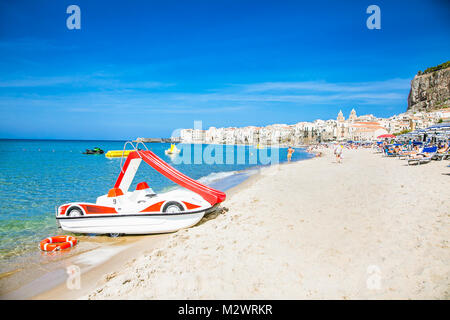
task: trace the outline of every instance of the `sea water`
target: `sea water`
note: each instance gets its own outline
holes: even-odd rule
[[[97,197],[106,193],[112,188],[120,170],[121,158],[108,159],[103,155],[90,155],[82,154],[84,150],[99,147],[105,151],[112,150],[123,150],[124,141],[74,141],[52,140],[0,140],[0,273],[6,272],[17,267],[17,263],[26,263],[27,259],[39,253],[38,244],[42,239],[63,232],[56,227],[55,208],[63,203],[81,201],[95,203]],[[225,160],[227,146],[215,146],[215,148],[222,148],[223,160],[210,164],[201,163],[193,165],[195,148],[205,149],[208,145],[176,145],[184,152],[189,148],[192,155],[191,161],[180,162],[178,156],[167,156],[164,151],[171,146],[166,143],[148,143],[147,147],[164,160],[188,176],[223,191],[236,185],[245,180],[253,169],[268,162],[253,162],[254,155],[263,151],[247,146],[231,146],[232,157]],[[145,180],[155,192],[167,191],[178,186],[145,164],[141,164],[130,190],[134,190],[137,183]],[[272,151],[281,162],[286,161],[287,148],[277,148],[264,151],[270,158]],[[293,155],[292,161],[302,160],[312,156],[299,148]]]

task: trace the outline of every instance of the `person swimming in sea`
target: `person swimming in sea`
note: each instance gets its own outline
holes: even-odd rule
[[[292,155],[295,151],[294,149],[289,146],[287,153],[287,159],[289,163],[291,160]]]

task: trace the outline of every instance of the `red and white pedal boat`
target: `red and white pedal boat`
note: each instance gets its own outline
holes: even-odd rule
[[[61,205],[57,210],[56,217],[60,227],[65,231],[76,233],[109,234],[115,236],[122,234],[147,234],[173,232],[183,228],[188,228],[198,223],[206,213],[213,211],[220,202],[224,201],[226,197],[225,193],[206,186],[188,177],[169,165],[149,150],[139,150],[134,146],[135,150],[128,155],[114,186],[108,193],[97,198],[96,203],[74,202]],[[142,161],[148,164],[157,171],[172,181],[185,188],[157,194],[144,182],[139,183],[134,191],[128,190]]]

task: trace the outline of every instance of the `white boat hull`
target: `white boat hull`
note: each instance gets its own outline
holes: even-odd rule
[[[188,228],[198,223],[206,213],[213,211],[227,197],[224,193],[204,185],[173,168],[152,152],[148,150],[138,150],[137,146],[133,146],[135,151],[130,152],[123,165],[114,186],[105,194],[98,197],[95,203],[81,202],[72,202],[64,204],[58,207],[55,214],[60,227],[65,231],[76,233],[101,234],[149,234],[173,232],[184,228]],[[134,191],[129,190],[139,166],[143,161],[158,172],[183,188],[159,194],[154,192],[145,181],[138,183]]]
[[[193,213],[168,214],[164,213],[158,214],[143,214],[127,215],[127,214],[104,217],[100,216],[62,217],[57,217],[60,227],[65,231],[76,233],[82,233],[105,234],[111,233],[128,234],[150,234],[174,232],[181,229],[193,226],[201,220],[206,212],[206,210]]]

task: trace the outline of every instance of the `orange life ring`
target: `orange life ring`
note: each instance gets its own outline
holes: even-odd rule
[[[53,237],[49,237],[45,239],[40,242],[40,249],[44,251],[55,251],[65,249],[72,247],[77,244],[77,240],[75,237],[71,236],[55,236]]]

